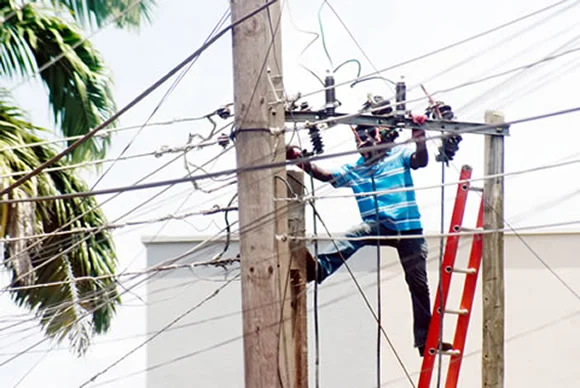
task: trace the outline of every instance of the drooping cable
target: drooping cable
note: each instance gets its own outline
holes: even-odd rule
[[[378,322],[377,314],[372,307],[369,300],[362,287],[359,281],[358,281],[349,265],[347,264],[346,260],[340,251],[336,242],[336,239],[331,236],[329,229],[313,203],[310,200],[309,203],[316,217],[324,228],[326,233],[330,236],[331,241],[334,245],[334,248],[340,253],[340,257],[346,270],[366,305],[374,320]],[[393,343],[387,333],[384,327],[381,324],[380,330],[386,341],[393,353],[398,363],[405,375],[411,386],[415,388],[416,387],[406,366],[399,354],[396,350]]]
[[[324,31],[322,20],[322,12],[324,5],[328,4],[327,0],[324,0],[320,6],[318,12],[318,20],[320,32],[320,35],[322,43],[323,49],[328,60],[330,65],[330,68],[334,68],[333,62],[328,49],[327,46]]]
[[[318,241],[314,241],[315,277],[314,281],[313,304],[314,325],[315,341],[315,384],[316,388],[320,388],[320,349],[319,326],[319,316],[318,312],[319,300],[319,296],[318,283],[320,267],[318,259],[319,249]],[[310,202],[313,210],[313,231],[314,235],[318,235],[317,220],[314,202]],[[310,176],[311,193],[315,194],[315,185],[314,178]]]
[[[120,160],[131,147],[142,132],[149,124],[155,115],[170,95],[177,87],[181,82],[185,76],[191,69],[201,56],[197,56],[183,69],[162,97],[140,128],[134,133],[132,137],[117,157]],[[207,44],[214,35],[224,24],[230,12],[228,7],[211,31],[203,43],[203,45]],[[115,159],[103,174],[101,174],[90,190],[94,190],[98,185],[117,163]]]
[[[215,297],[224,289],[240,276],[239,274],[226,282],[215,290],[205,298],[178,316],[166,325],[162,329],[151,336],[111,364],[104,369],[94,375],[80,385],[80,388],[84,387],[93,382],[99,377],[117,365],[132,354],[163,333],[184,318],[202,306],[207,302]]]
[[[533,17],[572,0],[561,0],[527,14],[503,23],[484,31],[468,37],[459,40],[426,53],[403,61],[379,70],[378,72],[372,72],[358,78],[366,79],[367,77],[377,75],[393,69],[419,61],[448,50],[496,32],[513,25]],[[338,87],[352,83],[361,80],[359,79],[352,79],[341,83],[337,83],[334,87]],[[325,89],[304,93],[301,97],[307,97],[324,91]]]
[[[245,15],[221,30],[194,52],[163,76],[157,81],[102,123],[56,155],[40,165],[34,170],[25,176],[19,179],[0,191],[0,196],[9,193],[14,189],[35,176],[46,168],[70,153],[109,125],[140,102],[201,54],[229,31],[279,1],[277,0],[271,0]]]
[[[444,322],[444,297],[443,299],[444,292],[442,279],[443,273],[443,268],[442,264],[443,262],[445,238],[443,235],[445,231],[445,162],[441,160],[441,185],[440,198],[441,202],[440,207],[440,232],[442,236],[439,242],[438,276],[440,298],[439,303],[440,308],[439,315],[439,335],[437,347],[441,350],[443,339],[442,341]],[[438,363],[436,383],[437,388],[440,388],[441,384],[443,359],[442,358],[443,354],[440,350],[438,353]]]
[[[381,242],[379,238],[380,234],[381,226],[380,222],[378,200],[376,192],[377,191],[375,179],[373,170],[371,173],[372,190],[376,193],[373,195],[374,199],[375,211],[376,233],[376,249],[377,279],[377,345],[376,349],[377,355],[376,354],[377,370],[377,387],[381,387],[381,338],[382,316],[382,312],[381,272]]]

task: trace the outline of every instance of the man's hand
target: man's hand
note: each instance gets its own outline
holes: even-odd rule
[[[411,114],[411,118],[412,122],[419,125],[423,125],[427,120],[427,116],[425,115],[419,115]]]
[[[286,145],[286,160],[292,160],[300,158],[302,153],[300,149],[296,146]]]
[[[427,166],[428,162],[428,154],[425,143],[426,137],[425,131],[421,129],[415,129],[415,127],[412,131],[412,137],[415,141],[416,145],[416,151],[411,158],[411,167],[415,169]],[[411,118],[414,124],[423,125],[427,121],[427,117],[424,115],[416,115],[412,114]]]
[[[296,146],[286,145],[286,160],[294,160],[303,157],[303,153],[301,149],[300,148]],[[308,162],[304,163],[297,163],[297,166],[302,169],[305,169]]]
[[[296,164],[297,166],[316,179],[324,182],[328,182],[334,179],[332,173],[324,169],[323,169],[308,161],[302,162]],[[305,156],[300,148],[296,146],[286,145],[286,160],[293,160],[305,157]]]

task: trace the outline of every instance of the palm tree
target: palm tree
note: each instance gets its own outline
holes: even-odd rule
[[[0,237],[7,237],[4,263],[12,272],[11,293],[16,303],[33,311],[48,337],[60,341],[68,337],[72,349],[81,356],[85,352],[93,335],[106,332],[120,299],[115,280],[116,258],[112,238],[105,228],[106,220],[95,199],[89,197],[13,203],[0,205]],[[111,115],[116,109],[112,93],[112,79],[99,53],[85,37],[82,28],[98,28],[112,22],[122,28],[135,28],[148,19],[155,4],[155,0],[22,0],[0,0],[0,75],[18,83],[37,76],[45,86],[54,121],[62,136],[68,137],[85,134]],[[45,130],[30,122],[14,102],[8,90],[0,88],[0,183],[4,188],[15,180],[15,174],[32,170],[56,154],[57,150],[41,142]],[[24,199],[87,191],[88,187],[72,169],[50,169],[10,192],[10,199]],[[93,138],[54,167],[64,167],[71,162],[102,158],[109,144],[107,139]]]

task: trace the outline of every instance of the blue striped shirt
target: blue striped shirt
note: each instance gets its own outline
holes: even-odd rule
[[[414,151],[408,147],[397,146],[392,149],[390,153],[373,165],[367,165],[362,157],[355,164],[345,164],[337,170],[332,172],[334,179],[331,184],[337,188],[350,187],[354,193],[368,193],[373,191],[372,177],[374,176],[376,191],[410,188],[412,190],[389,192],[377,195],[379,218],[386,228],[396,231],[404,231],[422,228],[419,211],[416,200],[411,173],[410,162]],[[357,202],[361,216],[364,221],[376,221],[376,211],[374,195],[365,196],[357,196]]]

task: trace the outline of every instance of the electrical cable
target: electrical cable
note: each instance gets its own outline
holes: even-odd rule
[[[576,42],[580,39],[580,35],[578,35],[573,38],[551,52],[547,55],[528,66],[525,66],[518,69],[519,73],[516,73],[506,80],[502,80],[502,86],[504,86],[518,77],[524,72],[528,72],[532,68],[545,63],[555,58],[561,57],[561,56],[576,52],[580,50],[580,47],[575,47],[559,53],[559,51],[564,49],[571,44]],[[465,104],[458,109],[459,111],[463,111],[474,104],[497,92],[497,88],[493,86],[493,88],[484,93],[476,98]]]
[[[318,80],[319,83],[323,86],[325,86],[324,81],[312,70],[303,64],[302,59],[305,53],[320,36],[318,33],[311,31],[307,31],[302,29],[297,26],[293,17],[292,12],[290,6],[290,1],[287,1],[286,3],[291,23],[294,28],[298,31],[302,33],[315,36],[306,46],[300,53],[298,62],[299,66],[305,70]]]
[[[365,293],[360,284],[357,280],[349,266],[346,259],[344,258],[337,245],[335,239],[332,239],[332,243],[334,244],[334,248],[339,254],[344,266],[348,273],[350,278],[354,283],[368,309],[376,322],[378,322],[378,318],[377,314],[373,309],[368,298]],[[407,377],[412,386],[415,387],[405,366],[398,354],[384,328],[379,324],[381,334],[382,333]],[[309,201],[309,203],[314,215],[319,221],[324,228],[327,234],[330,236],[329,230],[321,216],[312,201]],[[315,293],[318,280],[318,270],[319,264],[317,259],[316,258],[315,272]],[[315,258],[319,256],[315,251]],[[311,176],[311,184],[314,182]],[[317,313],[315,307],[315,315]]]
[[[30,173],[0,191],[0,196],[9,193],[15,188],[19,186],[36,175],[44,169],[60,159],[94,136],[136,105],[183,68],[190,62],[200,55],[208,48],[226,33],[255,15],[261,12],[279,0],[271,0],[248,14],[243,16],[220,31],[193,53],[180,63],[122,108],[95,128],[91,130],[80,139],[75,142],[50,159],[43,163]]]
[[[142,181],[153,175],[157,172],[163,169],[171,164],[181,156],[178,156],[165,164],[159,168],[155,170],[139,180],[137,183]],[[65,225],[61,226],[61,229],[71,224],[77,220],[85,215],[86,213],[76,217],[75,219],[68,221]],[[157,197],[155,195],[149,199],[132,210],[133,211],[138,209]],[[105,201],[99,206],[101,206],[108,202],[117,197],[119,193]],[[73,248],[87,239],[93,235],[91,234],[81,241],[69,248]],[[37,245],[43,242],[42,240],[26,248],[28,250]],[[230,149],[226,149],[216,157],[216,158],[226,153]],[[162,193],[168,190],[172,186],[168,186],[166,189],[161,192]],[[93,211],[95,209],[91,209],[87,212]],[[120,220],[122,217],[117,219]]]
[[[216,206],[210,209],[205,210],[188,212],[180,214],[170,214],[160,217],[152,218],[143,220],[129,221],[122,223],[111,223],[96,227],[82,227],[70,229],[65,231],[45,233],[25,236],[14,238],[0,238],[0,242],[7,243],[14,241],[33,239],[50,236],[60,236],[64,235],[91,232],[105,230],[109,230],[142,225],[158,223],[173,220],[182,220],[197,215],[209,215],[224,212],[226,215],[226,224],[227,222],[227,213],[230,211],[237,210],[237,207],[231,207],[231,201],[229,206],[222,208],[216,205]],[[1,294],[5,290],[0,290]],[[234,199],[237,195],[235,193]]]
[[[91,39],[110,25],[117,21],[124,16],[144,0],[135,0],[133,3],[129,4],[127,8],[113,17],[111,20],[105,23],[91,34],[80,40],[75,44],[71,46],[68,50],[57,55],[48,62],[39,68],[32,74],[27,77],[10,89],[10,92],[12,92],[29,81],[37,76],[49,68],[53,66],[58,62],[69,54],[69,50],[73,51],[77,48],[82,44]],[[30,3],[23,5],[22,8],[33,3],[34,2],[30,2]]]
[[[155,170],[136,182],[141,182],[171,164],[181,156],[177,156],[159,168]],[[67,247],[65,251],[60,251],[60,256],[70,251],[94,235],[94,233],[88,235],[85,239],[81,240],[69,247]],[[68,222],[61,226],[61,229],[73,224],[76,221],[82,218],[85,214],[94,210],[93,207],[83,214],[79,215],[72,220],[69,220]],[[28,251],[34,247],[42,244],[45,240],[39,240],[26,248],[26,250],[18,253],[20,253]],[[117,193],[117,194],[108,199],[104,201],[98,206],[101,206],[117,197],[121,193]],[[17,282],[27,275],[32,272],[29,271],[28,273],[22,274],[17,279],[13,281],[13,283]],[[50,263],[53,260],[51,259],[35,267],[37,269]],[[59,257],[59,255],[53,257],[54,260]]]
[[[60,308],[65,307],[70,304],[70,302],[66,302],[62,304],[57,306],[54,306],[55,310]],[[100,295],[103,293],[100,291],[99,291],[92,293],[96,296]],[[132,210],[133,211],[144,205],[142,203]],[[94,295],[90,294],[85,297],[87,298],[92,298],[93,296]],[[149,199],[146,203],[150,201],[152,199],[156,197],[156,195],[155,195]],[[125,217],[126,216],[122,216],[117,219],[121,219]],[[110,292],[105,289],[104,291],[105,293]],[[49,261],[53,260],[55,258],[51,258]],[[63,252],[59,252],[60,255]],[[75,246],[73,245],[74,246],[70,248],[72,248]],[[70,308],[71,306],[67,307]]]
[[[376,347],[377,357],[377,387],[381,387],[381,338],[382,314],[381,269],[381,247],[379,238],[381,226],[379,215],[379,209],[377,195],[374,193],[375,215],[375,219],[377,231],[376,232],[376,253],[377,275],[377,343]],[[377,191],[374,175],[374,171],[372,171],[371,180],[373,193]]]
[[[239,277],[239,275],[234,278],[226,282],[215,290],[201,301],[178,316],[166,325],[160,330],[124,355],[102,370],[94,375],[79,386],[80,388],[84,387],[91,383],[124,360],[132,354],[163,333],[184,318],[218,295],[225,288],[232,283],[235,278]]]
[[[82,138],[82,135],[77,135],[75,136],[61,137],[50,140],[46,140],[35,142],[22,144],[0,148],[0,153],[21,149],[31,148],[46,145],[64,143]],[[203,119],[207,119],[207,115],[199,117],[186,117],[150,123],[145,127],[166,126],[182,123],[198,121]],[[122,127],[103,129],[100,133],[94,136],[108,137],[112,133],[139,129],[143,126],[142,125],[133,125]]]
[[[439,286],[440,304],[439,335],[437,348],[441,349],[443,343],[444,317],[444,312],[443,308],[444,304],[444,297],[443,299],[444,292],[442,279],[443,273],[443,263],[445,239],[441,236],[439,244],[438,279]],[[440,198],[441,202],[440,207],[440,232],[442,236],[445,233],[445,164],[444,159],[441,162],[441,183]],[[438,366],[436,384],[437,388],[441,387],[442,368],[443,362],[441,350],[438,354]],[[441,115],[437,108],[437,113],[440,119]]]
[[[352,79],[335,85],[332,87],[338,87],[346,85],[356,81],[363,80],[367,77],[379,74],[424,59],[464,44],[508,27],[559,6],[572,0],[561,0],[527,14],[498,25],[494,27],[447,45],[436,49],[429,52],[403,61],[380,70],[379,72],[373,72],[362,76],[357,79]],[[325,91],[328,88],[323,88],[323,89],[303,94],[302,97],[305,97]]]
[[[99,195],[126,192],[176,184],[213,178],[225,175],[254,171],[262,169],[268,169],[312,161],[322,160],[334,157],[349,155],[360,152],[357,150],[351,150],[336,153],[331,155],[321,155],[301,158],[292,160],[262,164],[232,169],[228,169],[217,172],[182,178],[154,182],[150,183],[99,190],[89,193],[64,194],[57,196],[50,196],[22,199],[0,200],[0,204],[5,203],[34,202],[41,200],[63,199],[67,198],[84,197],[90,195]],[[508,126],[564,115],[580,112],[580,107],[574,107],[538,115],[531,116],[506,122],[502,125]],[[496,125],[483,125],[456,131],[455,134],[459,134],[474,133],[488,129],[496,128]],[[374,151],[386,148],[385,145],[369,146],[368,151]],[[416,142],[413,138],[397,144],[401,145]],[[442,136],[434,136],[432,139],[442,138]],[[4,194],[0,191],[0,195]]]
[[[318,260],[319,250],[319,246],[317,240],[314,243],[314,249],[315,269],[313,301],[314,309],[314,319],[315,341],[315,376],[316,388],[320,388],[320,345],[319,322],[318,305],[319,307],[319,298],[318,281],[320,274],[320,265]],[[313,232],[316,236],[318,232],[317,223],[318,219],[314,205],[314,202],[310,202],[312,205],[313,215]],[[310,176],[311,193],[315,193],[315,185],[314,178]]]
[[[264,7],[261,7],[248,15],[247,15],[240,19],[235,23],[234,23],[227,28],[230,29],[234,26],[240,23],[246,19],[252,16],[271,4],[274,2],[269,2],[271,3],[267,3]],[[222,30],[225,31],[227,30]]]
[[[375,74],[380,74],[378,69],[354,36],[351,31],[343,20],[338,13],[330,3],[329,1],[325,1],[326,4],[331,10],[339,21],[350,37],[359,50],[371,66]],[[394,93],[392,85],[397,84],[389,79],[381,76],[380,79],[382,79],[389,90]],[[359,61],[359,70],[357,74],[357,79],[360,78],[360,72],[361,74],[360,65]],[[342,65],[339,65],[338,69]]]
[[[329,62],[331,70],[333,68],[334,68],[333,62],[328,49],[327,46],[324,31],[321,15],[323,8],[325,4],[329,4],[327,0],[323,0],[323,1],[320,6],[318,12],[318,19],[320,34],[323,49],[327,58]]]
[[[177,87],[183,79],[200,57],[199,55],[192,59],[189,63],[181,72],[167,90],[143,124],[132,137],[123,149],[117,158],[120,159],[129,149],[134,143],[137,138],[142,132],[143,130],[150,122],[166,100]],[[201,46],[208,44],[208,43],[218,29],[222,28],[230,12],[228,7]],[[95,189],[98,185],[111,170],[115,166],[116,162],[113,162],[103,174],[101,174],[92,187],[91,190]],[[212,119],[208,116],[210,120]],[[215,122],[214,127],[215,129]]]
[[[43,172],[65,171],[103,163],[115,163],[118,161],[124,161],[142,158],[152,156],[158,158],[170,153],[185,152],[200,148],[200,144],[191,144],[186,146],[176,147],[163,147],[155,151],[118,157],[111,159],[106,159],[92,160],[76,163],[67,164],[56,167],[48,167]],[[5,174],[0,174],[0,178],[14,177],[23,175],[32,171],[30,170],[21,170]]]
[[[151,269],[173,264],[183,258],[188,256],[204,247],[209,243],[216,237],[205,240],[194,247],[176,256],[150,268]],[[49,340],[48,336],[42,339],[27,347],[13,356],[4,361],[0,362],[0,367],[1,367],[27,353],[28,351]],[[156,273],[154,272],[149,274],[149,276],[141,280],[136,284],[140,284],[149,279]],[[92,314],[92,310],[82,315],[79,319],[82,319],[88,315]],[[103,303],[101,303],[94,307],[95,310],[102,307]],[[68,327],[76,322],[71,322],[66,325],[64,325]],[[132,278],[135,278],[142,275],[137,275]]]
[[[529,33],[531,29],[530,26],[526,26],[507,37],[501,38],[498,43],[488,46],[465,59],[460,61],[440,72],[425,79],[422,83],[426,84],[437,78],[454,70],[472,61],[478,57],[484,55],[484,53],[488,53],[494,49],[507,43],[512,41],[519,36],[525,33]],[[566,11],[578,5],[580,2],[576,1],[575,2],[546,16],[539,21],[533,24],[533,29],[534,29]],[[537,42],[533,45],[537,47]],[[551,39],[557,35],[555,34]],[[520,54],[526,51],[522,51]],[[513,57],[516,58],[515,54]]]

